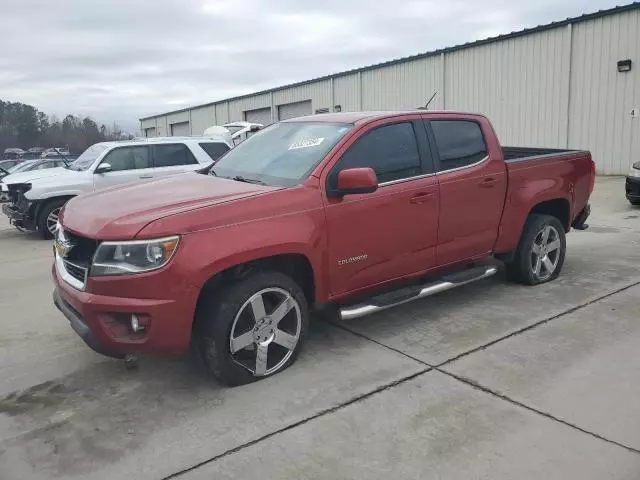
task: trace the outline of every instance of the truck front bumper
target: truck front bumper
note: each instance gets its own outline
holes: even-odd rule
[[[53,303],[69,321],[73,329],[91,349],[99,353],[114,358],[122,358],[128,353],[144,353],[163,356],[181,355],[189,350],[193,321],[198,293],[197,289],[181,292],[173,298],[162,299],[132,298],[123,296],[136,291],[132,286],[132,279],[123,279],[123,277],[101,278],[102,288],[110,291],[108,295],[97,294],[75,288],[64,280],[55,263],[51,271],[54,283]],[[159,271],[144,278],[137,278],[134,282],[144,282],[157,292],[167,292],[166,284],[172,280],[166,277],[166,272]],[[135,331],[132,322],[133,315],[141,328]],[[116,296],[120,290],[122,285],[122,296]],[[147,292],[139,292],[143,295]]]
[[[2,211],[9,219],[10,224],[29,230],[36,230],[35,216],[29,214],[29,208],[25,209],[22,209],[13,203],[2,203]]]
[[[640,202],[640,178],[636,177],[627,176],[626,179],[625,189],[626,193],[626,197],[629,201],[634,202]]]

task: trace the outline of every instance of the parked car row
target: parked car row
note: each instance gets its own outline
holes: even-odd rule
[[[22,172],[6,178],[11,201],[2,207],[14,225],[54,237],[54,303],[89,347],[107,356],[132,359],[136,354],[181,355],[193,345],[212,374],[229,385],[242,384],[276,374],[292,364],[303,345],[311,308],[321,308],[346,321],[494,275],[502,261],[510,279],[530,286],[550,281],[561,273],[566,251],[565,235],[571,228],[584,229],[590,212],[589,199],[595,180],[594,162],[586,151],[501,147],[489,121],[481,115],[421,111],[329,114],[292,119],[264,128],[233,148],[233,139],[175,138],[95,144],[68,168],[55,168],[47,172]]]
[[[70,153],[68,148],[64,147],[47,148],[39,147],[33,147],[26,151],[20,148],[8,148],[3,151],[3,160],[31,160],[41,158],[58,158],[62,157],[68,161],[72,156]]]

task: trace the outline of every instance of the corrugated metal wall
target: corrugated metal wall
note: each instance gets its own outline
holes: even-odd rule
[[[215,117],[215,107],[212,105],[208,106],[194,109],[191,112],[191,120],[192,124],[191,128],[192,132],[192,135],[202,135],[205,129],[209,127],[217,124]]]
[[[313,111],[340,106],[341,111],[411,109],[424,104],[435,91],[439,92],[430,108],[482,112],[491,119],[503,143],[508,145],[583,148],[591,150],[600,173],[625,174],[632,162],[640,160],[640,10],[636,9],[520,36],[357,72],[347,73],[299,85],[191,110],[192,133],[197,135],[210,125],[243,120],[245,111],[270,107],[275,120],[280,105],[311,100]],[[188,113],[184,112],[141,121],[141,129],[155,126],[158,135],[167,135],[167,117],[173,123]],[[631,73],[617,72],[617,61],[628,58],[634,62]],[[639,115],[632,119],[631,111],[634,107]]]
[[[569,133],[569,146],[591,149],[600,171],[607,174],[618,174],[627,173],[631,163],[640,160],[640,11],[636,10],[624,14],[601,18],[590,22],[573,26],[573,40]],[[632,71],[625,73],[618,73],[617,62],[625,59],[633,60]],[[635,118],[630,115],[633,108],[638,112]]]
[[[332,106],[331,91],[331,80],[323,80],[296,87],[288,88],[273,92],[273,102],[275,109],[280,105],[294,103],[312,99],[312,111],[323,108],[329,108]]]
[[[334,79],[334,106],[339,105],[342,112],[353,111],[362,111],[360,82],[361,74],[359,73],[352,74],[341,76]]]
[[[244,119],[244,112],[246,111],[264,108],[271,108],[271,94],[261,94],[263,95],[258,95],[236,100],[229,102],[230,121],[239,121]]]
[[[362,110],[371,110],[414,109],[424,105],[435,92],[440,92],[431,104],[432,108],[443,108],[442,66],[442,56],[436,56],[397,64],[368,71],[362,72]]]
[[[517,145],[565,147],[566,143],[569,77],[569,46],[570,32],[566,27],[478,47],[461,50],[445,55],[445,92],[447,109],[485,113],[490,118],[502,142],[507,145]]]

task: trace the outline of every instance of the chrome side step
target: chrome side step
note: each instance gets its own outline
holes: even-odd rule
[[[427,284],[409,287],[385,294],[379,295],[371,298],[369,302],[345,307],[340,309],[340,318],[343,320],[351,320],[375,313],[403,304],[439,293],[483,279],[490,277],[497,273],[498,269],[496,265],[484,265],[442,277],[441,280]]]

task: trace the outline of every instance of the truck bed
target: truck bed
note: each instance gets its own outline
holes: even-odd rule
[[[504,161],[508,163],[541,158],[539,159],[547,158],[558,155],[564,155],[574,153],[580,153],[580,150],[566,149],[557,149],[528,147],[515,147],[503,146]]]

